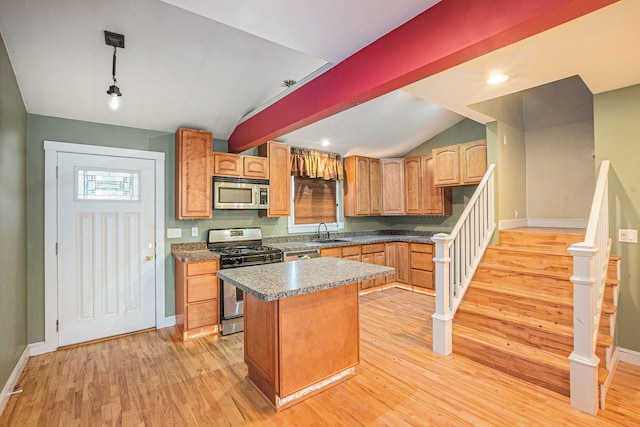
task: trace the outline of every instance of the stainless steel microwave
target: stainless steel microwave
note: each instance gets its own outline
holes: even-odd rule
[[[265,209],[269,207],[269,182],[265,180],[247,179],[240,178],[220,177],[213,177],[213,209]]]

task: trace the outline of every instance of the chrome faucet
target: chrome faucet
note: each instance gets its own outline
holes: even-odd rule
[[[325,229],[326,235],[326,237],[327,241],[330,237],[330,234],[328,230],[327,225],[323,222],[318,225],[317,234],[317,239],[320,239],[321,237],[320,232],[320,228],[323,224]]]

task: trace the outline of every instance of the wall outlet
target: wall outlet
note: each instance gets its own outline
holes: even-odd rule
[[[637,243],[637,229],[619,229],[619,234],[618,241],[621,242]]]
[[[181,229],[179,228],[170,228],[168,229],[167,230],[167,238],[181,238],[182,236]]]
[[[199,227],[195,226],[191,228],[191,237],[198,237],[198,228]]]

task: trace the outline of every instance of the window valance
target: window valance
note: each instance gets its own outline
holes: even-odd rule
[[[306,149],[298,148],[291,148],[291,171],[292,175],[313,178],[317,178],[327,180],[343,180],[343,165],[340,155],[333,153],[329,153]]]

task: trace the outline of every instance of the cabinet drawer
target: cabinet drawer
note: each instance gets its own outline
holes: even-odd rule
[[[186,272],[187,276],[191,276],[202,275],[208,274],[208,275],[216,273],[216,261],[203,261],[201,262],[188,262],[186,265]]]
[[[189,303],[218,298],[218,281],[216,275],[208,275],[204,276],[194,277],[187,279],[187,302]]]
[[[378,244],[374,244],[362,245],[361,248],[361,253],[363,254],[380,252],[384,252],[385,250],[385,245],[384,243],[380,243]]]
[[[433,253],[433,246],[432,244],[412,243],[411,244],[411,250],[412,252],[416,252]]]
[[[411,285],[417,286],[429,289],[433,289],[433,279],[431,271],[427,271],[412,269],[411,272]]]
[[[433,271],[432,257],[433,258],[431,253],[411,252],[411,260],[410,264],[412,269],[418,269],[428,271]]]
[[[344,257],[356,255],[360,255],[360,246],[358,245],[356,246],[352,246],[342,247],[342,256]]]
[[[218,323],[218,300],[211,300],[209,301],[187,305],[186,314],[186,325],[185,329],[192,329],[201,327],[214,325]]]

